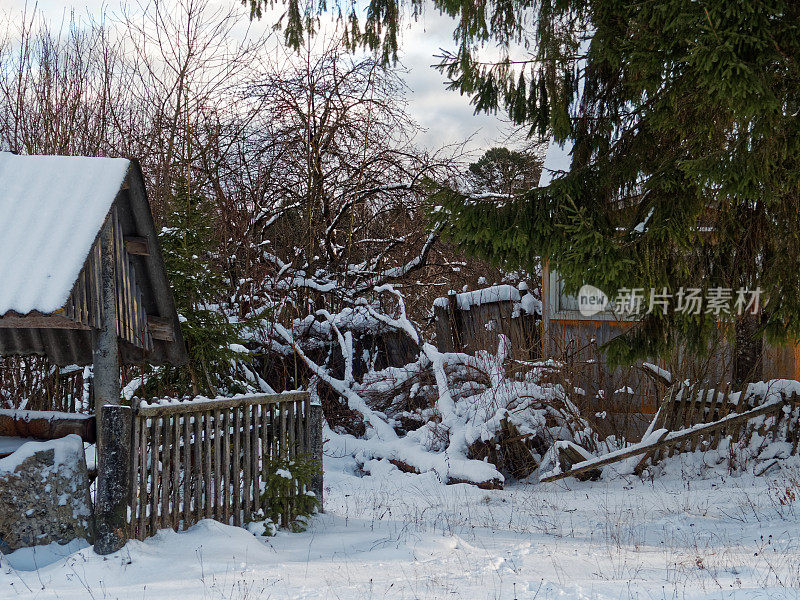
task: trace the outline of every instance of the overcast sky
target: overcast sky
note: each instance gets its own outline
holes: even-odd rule
[[[428,11],[419,21],[406,23],[401,42],[401,61],[408,71],[405,79],[410,89],[408,96],[412,115],[422,127],[418,141],[429,148],[458,143],[468,138],[472,140],[469,146],[475,152],[505,142],[508,131],[501,119],[490,115],[474,115],[468,99],[445,89],[445,78],[435,69],[431,67],[440,48],[453,49],[452,32],[455,24],[449,17],[443,16],[434,11]],[[120,0],[27,0],[29,9],[35,2],[48,19],[58,22],[73,9],[77,15],[90,14],[98,20],[104,7],[108,13],[119,12]],[[25,8],[26,0],[0,0],[0,6],[5,11],[17,12]],[[266,17],[263,22],[253,25],[256,30],[266,29],[274,23]],[[211,0],[215,2],[226,2],[229,0]]]

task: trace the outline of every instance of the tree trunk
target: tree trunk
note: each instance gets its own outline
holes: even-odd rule
[[[760,381],[763,377],[763,362],[762,358],[763,348],[763,336],[760,332],[760,316],[747,313],[736,318],[735,325],[735,341],[733,349],[733,355],[732,376],[735,389],[742,390],[749,381]]]

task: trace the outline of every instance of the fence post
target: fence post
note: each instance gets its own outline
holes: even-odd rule
[[[320,512],[324,512],[323,497],[323,438],[322,434],[323,414],[321,404],[310,404],[310,434],[309,449],[311,454],[319,469],[318,473],[314,475],[310,486],[319,502],[318,508]]]
[[[100,431],[98,449],[98,468],[97,491],[95,510],[95,540],[94,549],[97,554],[103,555],[112,553],[123,547],[127,540],[127,512],[130,493],[130,457],[132,414],[132,407],[109,404],[98,408],[100,412]]]

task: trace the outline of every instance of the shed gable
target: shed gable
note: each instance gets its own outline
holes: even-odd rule
[[[120,360],[124,364],[184,364],[186,353],[140,170],[135,160],[52,156],[20,156],[0,152],[0,354],[46,354],[57,366],[92,364],[95,335],[102,328],[103,316],[101,297],[101,229],[110,219],[112,227],[116,277],[117,332]]]

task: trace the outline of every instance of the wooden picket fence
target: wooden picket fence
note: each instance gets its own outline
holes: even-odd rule
[[[573,465],[559,473],[542,477],[541,482],[553,481],[572,476],[582,479],[597,473],[600,467],[636,456],[642,456],[634,470],[640,474],[649,465],[679,453],[717,449],[722,439],[730,438],[732,443],[747,443],[754,433],[791,443],[791,454],[797,454],[800,440],[800,416],[796,410],[800,404],[800,397],[795,393],[785,394],[781,391],[779,400],[766,403],[761,395],[741,393],[732,399],[729,385],[678,384],[670,388],[649,430],[653,432],[662,431],[656,439],[645,442],[589,460],[566,458]]]
[[[44,357],[34,356],[9,356],[0,358],[0,391],[8,392],[12,408],[20,407],[20,400],[25,399],[24,408],[28,410],[79,413],[91,413],[93,409],[91,405],[91,378],[84,379],[84,369],[75,367],[69,368],[58,368],[47,361]]]
[[[671,388],[654,421],[652,430],[665,429],[671,432],[696,428],[695,432],[682,440],[668,442],[652,456],[653,461],[682,452],[717,448],[721,440],[729,436],[734,443],[749,439],[754,430],[750,422],[757,417],[777,417],[762,425],[761,435],[772,434],[776,439],[783,426],[788,442],[792,442],[792,454],[797,453],[800,429],[796,418],[792,418],[800,400],[796,394],[781,395],[781,402],[762,405],[764,398],[757,394],[740,393],[732,400],[729,383],[711,386],[701,384],[687,385],[676,385]],[[715,425],[711,427],[696,427],[699,425]],[[787,405],[790,411],[783,410]]]
[[[262,496],[269,463],[280,458],[291,460],[300,455],[308,455],[321,464],[322,434],[321,406],[311,405],[307,392],[235,398],[156,403],[134,403],[131,458],[131,493],[129,511],[129,536],[140,540],[155,534],[160,528],[185,529],[205,518],[239,526],[245,524],[259,509],[263,509]],[[289,498],[312,491],[322,500],[322,480],[320,473],[307,491],[295,481]],[[290,500],[279,525],[287,525],[293,518]]]

